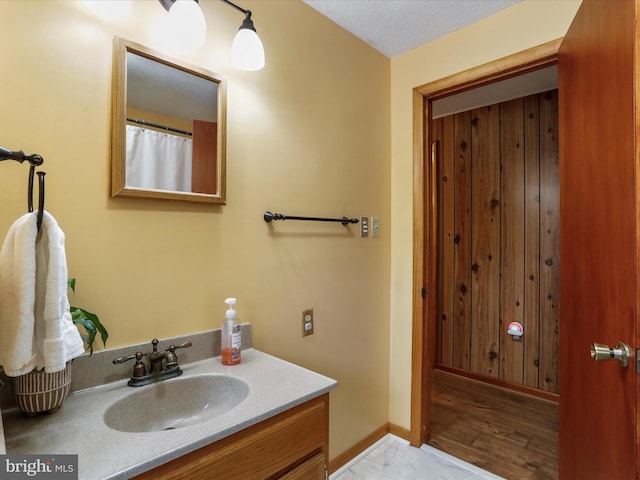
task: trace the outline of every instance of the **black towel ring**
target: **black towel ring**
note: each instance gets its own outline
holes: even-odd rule
[[[35,170],[35,166],[31,165],[29,169],[28,184],[27,198],[28,208],[28,212],[33,212],[33,187]]]
[[[39,184],[39,197],[37,217],[37,228],[39,231],[42,223],[44,209],[45,195],[45,188],[44,177],[46,172],[39,171],[37,172]],[[33,186],[34,181],[35,165],[31,165],[29,170],[28,185],[28,211],[33,212]]]
[[[14,160],[20,162],[28,161],[30,165],[28,180],[28,190],[27,194],[28,212],[33,212],[33,188],[35,168],[42,165],[44,161],[43,157],[38,154],[26,155],[22,150],[16,151],[12,151],[0,146],[0,161],[7,160]],[[38,171],[39,191],[39,200],[37,216],[37,228],[40,229],[42,222],[44,210],[45,194],[45,190],[44,177],[46,173]]]
[[[44,177],[46,174],[46,172],[39,171],[37,172],[39,183],[39,199],[37,217],[37,228],[39,232],[43,220],[43,216],[45,199],[45,186]]]

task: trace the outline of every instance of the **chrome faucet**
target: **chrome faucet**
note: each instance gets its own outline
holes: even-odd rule
[[[158,352],[158,339],[154,338],[152,342],[152,352],[148,353],[137,352],[132,355],[124,357],[117,357],[111,362],[114,364],[120,364],[130,360],[135,359],[132,375],[128,383],[129,386],[137,387],[154,383],[181,375],[182,371],[178,363],[178,359],[175,350],[182,348],[186,348],[192,345],[192,341],[187,341],[179,345],[172,344],[162,353]],[[149,362],[148,370],[142,360],[144,356],[148,356]]]

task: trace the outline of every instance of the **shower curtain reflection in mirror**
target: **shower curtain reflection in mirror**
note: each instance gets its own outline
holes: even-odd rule
[[[192,140],[188,138],[129,125],[126,125],[126,183],[128,187],[145,189],[192,192]]]

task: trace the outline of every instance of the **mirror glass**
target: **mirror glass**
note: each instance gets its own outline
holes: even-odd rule
[[[226,80],[221,76],[165,56],[141,45],[116,37],[114,43],[113,95],[112,104],[111,195],[116,196],[157,198],[225,204],[226,129]]]

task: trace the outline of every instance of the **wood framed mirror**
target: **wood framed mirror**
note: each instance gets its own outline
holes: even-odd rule
[[[226,80],[222,76],[168,57],[139,44],[115,36],[113,65],[111,154],[111,196],[151,198],[220,204],[226,204]]]

